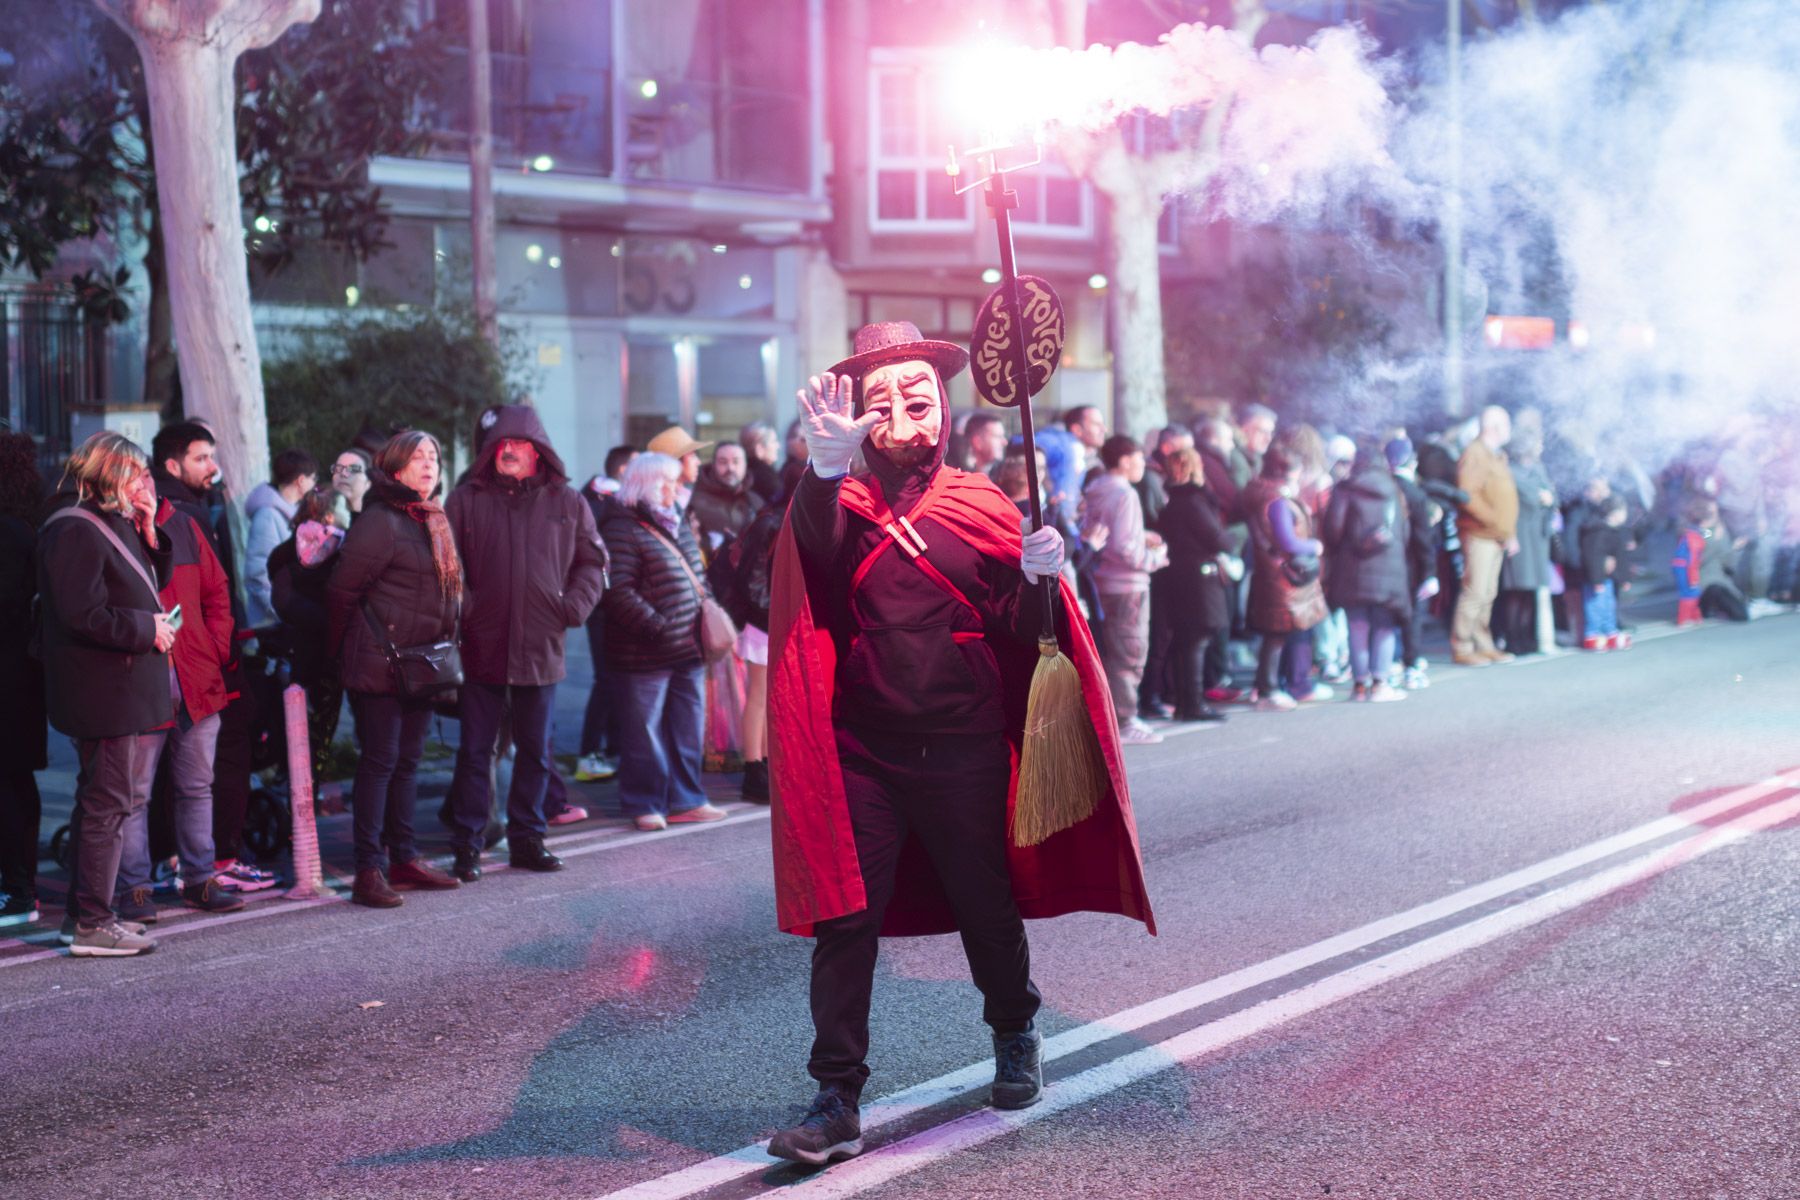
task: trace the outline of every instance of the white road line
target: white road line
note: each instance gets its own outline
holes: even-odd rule
[[[1575,909],[1799,816],[1800,797],[1792,797],[1743,815],[1677,843],[1462,926],[1447,931],[1078,1074],[1047,1088],[1043,1102],[1016,1113],[985,1109],[938,1126],[786,1187],[785,1191],[821,1198],[853,1196],[893,1179],[1215,1051]]]
[[[1152,1000],[1046,1039],[1045,1061],[1062,1058],[1114,1037],[1141,1029],[1387,939],[1433,923],[1612,856],[1667,837],[1785,789],[1800,786],[1800,769],[1745,786],[1678,814],[1667,816],[1296,950]],[[606,1195],[600,1200],[676,1200],[769,1168],[772,1162],[757,1143]],[[990,1083],[992,1063],[983,1061],[920,1083],[864,1106],[863,1123],[865,1134]]]
[[[566,839],[553,839],[546,842],[564,859],[640,845],[676,837],[768,819],[769,809],[758,807],[717,821],[676,826],[654,833],[639,833],[569,846]],[[207,929],[345,901],[348,895],[334,894],[317,900],[254,903],[240,912],[176,922],[158,928],[153,935],[159,943],[172,937]],[[0,969],[66,956],[63,947],[51,946],[0,958]],[[45,931],[23,938],[0,938],[0,952],[53,942],[56,934]],[[504,862],[483,867],[486,874],[495,874],[513,869]]]

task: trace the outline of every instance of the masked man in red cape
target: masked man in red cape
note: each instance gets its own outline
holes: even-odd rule
[[[771,1140],[771,1155],[815,1165],[861,1152],[859,1100],[868,1075],[869,1012],[879,937],[959,932],[993,1037],[997,1068],[990,1101],[1000,1108],[1028,1107],[1042,1094],[1041,1037],[1033,1022],[1042,998],[1032,981],[1024,920],[1084,910],[1123,914],[1153,927],[1108,690],[1093,641],[1069,587],[1061,585],[1058,637],[1079,671],[1084,699],[1108,768],[1110,787],[1091,817],[1034,847],[1014,847],[1007,838],[1017,761],[1048,578],[1061,582],[1062,541],[1051,527],[1023,536],[1018,511],[986,477],[943,466],[950,423],[945,381],[968,363],[961,347],[923,338],[910,322],[869,325],[856,334],[855,353],[799,394],[811,464],[796,486],[776,553],[771,608],[770,721],[774,852],[779,923],[785,931],[814,937],[810,1004],[816,1033],[808,1069],[820,1088],[803,1122]],[[848,474],[859,449],[869,470]]]

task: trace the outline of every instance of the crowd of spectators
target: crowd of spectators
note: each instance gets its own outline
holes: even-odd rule
[[[421,429],[364,437],[329,460],[287,447],[238,511],[223,493],[212,433],[191,420],[163,427],[147,451],[110,432],[84,442],[47,490],[29,437],[0,434],[0,730],[0,885],[4,925],[38,920],[36,870],[48,726],[73,739],[79,764],[63,942],[80,956],[127,956],[154,948],[154,863],[174,858],[183,905],[229,912],[277,878],[243,851],[245,812],[254,773],[271,767],[271,664],[304,689],[316,770],[324,771],[347,701],[355,736],[353,901],[375,908],[480,880],[485,853],[503,840],[511,867],[554,872],[548,829],[587,819],[553,758],[555,691],[565,677],[565,632],[584,625],[594,674],[571,775],[580,783],[615,779],[622,813],[640,831],[724,818],[701,782],[704,771],[742,768],[742,799],[766,804],[770,567],[790,496],[806,474],[805,439],[760,422],[717,444],[672,427],[639,447],[617,446],[579,489],[528,404],[484,413],[469,468],[449,486],[447,448]],[[1232,704],[1275,713],[1335,697],[1391,703],[1430,685],[1421,625],[1443,621],[1453,664],[1478,667],[1570,646],[1598,652],[1631,644],[1619,601],[1651,571],[1650,541],[1666,534],[1679,622],[1747,619],[1760,605],[1794,602],[1800,574],[1800,448],[1791,429],[1745,419],[1683,454],[1657,479],[1628,461],[1603,462],[1528,409],[1491,408],[1447,430],[1322,431],[1252,404],[1137,438],[1109,431],[1101,409],[1080,405],[1038,432],[1036,495],[1068,547],[1065,569],[1095,630],[1125,744],[1154,744],[1173,723],[1224,721]],[[1032,506],[1031,465],[999,412],[969,415],[950,446],[948,465],[985,474],[1024,513]],[[458,721],[455,769],[441,814],[455,854],[447,870],[421,855],[414,826],[418,778],[434,719]],[[495,797],[499,761],[513,763],[503,803]]]

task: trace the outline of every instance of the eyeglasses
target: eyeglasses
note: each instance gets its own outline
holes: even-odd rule
[[[361,464],[333,464],[330,471],[334,476],[341,475],[348,475],[352,476],[365,474],[367,469]]]

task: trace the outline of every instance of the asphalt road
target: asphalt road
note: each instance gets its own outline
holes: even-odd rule
[[[1250,714],[1128,754],[1160,937],[1118,918],[1070,917],[1030,929],[1053,1054],[1045,1103],[1004,1118],[983,1107],[989,1047],[954,938],[886,942],[878,981],[866,1156],[819,1173],[780,1168],[754,1147],[805,1105],[807,943],[774,931],[766,814],[747,808],[722,824],[643,836],[601,820],[562,836],[570,870],[544,878],[503,871],[455,893],[414,895],[396,912],[262,900],[239,920],[179,917],[147,959],[101,962],[22,952],[0,958],[6,1084],[0,1088],[0,1195],[11,1197],[456,1197],[749,1196],[779,1189],[801,1196],[1614,1197],[1800,1197],[1800,616],[1650,639],[1629,652],[1455,672],[1403,704]]]

